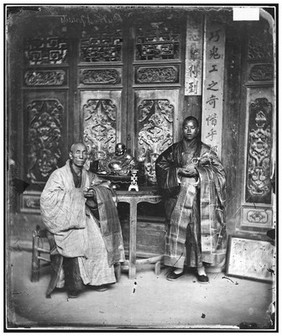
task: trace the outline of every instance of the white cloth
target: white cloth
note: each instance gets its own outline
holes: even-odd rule
[[[69,257],[79,257],[79,263],[81,276],[84,284],[98,285],[115,282],[114,267],[108,267],[107,253],[103,239],[97,221],[86,208],[83,190],[85,187],[89,187],[95,176],[83,169],[82,174],[82,181],[80,189],[75,187],[69,161],[68,160],[65,166],[54,171],[47,182],[41,196],[40,201],[41,213],[43,222],[49,231],[53,232],[58,251],[62,256]]]

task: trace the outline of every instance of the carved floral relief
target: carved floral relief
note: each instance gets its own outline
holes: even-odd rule
[[[93,160],[99,160],[102,162],[106,159],[109,152],[114,152],[115,148],[117,134],[116,136],[116,132],[117,107],[111,99],[88,99],[86,104],[83,105],[84,125],[84,141],[88,149],[88,151],[94,153]]]
[[[136,80],[135,78],[136,83],[140,84],[157,83],[178,83],[179,81],[179,70],[177,67],[173,66],[168,66],[166,67],[139,67],[136,72]]]
[[[274,69],[273,64],[256,64],[252,66],[250,70],[249,79],[255,81],[268,81],[273,80],[274,76]]]
[[[168,99],[152,99],[150,100],[143,100],[138,107],[138,161],[144,163],[145,175],[148,181],[152,184],[156,184],[155,162],[158,156],[173,143],[173,131],[174,107]]]
[[[249,136],[248,141],[247,164],[247,174],[246,197],[246,202],[257,203],[262,203],[271,204],[271,159],[272,137],[272,104],[265,98],[259,98],[250,104]]]
[[[27,70],[24,76],[24,81],[25,85],[30,87],[43,86],[61,86],[65,84],[66,84],[66,71],[57,69],[59,70]]]
[[[42,100],[33,100],[27,107],[27,111],[29,116],[28,139],[28,170],[27,177],[32,183],[41,184],[46,182],[49,176],[58,166],[58,161],[61,156],[61,152],[60,148],[62,135],[62,120],[64,109],[61,103],[56,99],[46,99]]]
[[[117,84],[121,83],[121,72],[116,69],[82,69],[81,71],[80,69],[79,79],[81,84],[87,85],[98,84]]]

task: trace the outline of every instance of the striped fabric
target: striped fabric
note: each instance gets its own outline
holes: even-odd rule
[[[100,228],[101,232],[108,254],[108,262],[110,266],[118,262],[123,262],[125,259],[122,233],[118,213],[117,209],[114,202],[113,197],[112,191],[108,188],[100,186],[95,186],[94,189],[96,193],[98,207]]]
[[[164,263],[169,266],[183,268],[185,262],[189,267],[198,267],[203,265],[203,262],[208,263],[212,266],[224,267],[226,255],[227,236],[225,218],[226,188],[225,190],[226,175],[223,167],[216,154],[206,145],[199,141],[191,144],[187,148],[183,140],[178,143],[172,145],[163,153],[159,157],[156,162],[156,172],[159,189],[164,196],[167,221],[167,228]],[[192,159],[196,159],[196,166],[199,176],[199,181],[196,187],[194,179],[182,177],[180,186],[177,174],[177,168],[185,166],[188,161],[192,161]]]
[[[186,237],[186,232],[188,224],[193,221],[192,217],[193,213],[192,208],[196,193],[195,179],[187,178],[183,178],[182,180],[180,193],[179,193],[177,201],[173,211],[171,215],[170,225],[170,229],[167,237],[165,254],[164,259],[164,264],[170,266],[179,268],[183,268],[186,255],[185,249]]]

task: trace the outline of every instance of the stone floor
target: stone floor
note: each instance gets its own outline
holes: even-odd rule
[[[77,299],[68,299],[65,290],[58,290],[52,294],[51,299],[45,298],[45,292],[49,281],[48,266],[41,274],[39,282],[32,283],[30,279],[31,261],[31,253],[27,251],[11,251],[6,267],[7,271],[6,289],[7,293],[7,301],[6,327],[10,330],[26,328],[30,330],[64,330],[68,329],[77,330],[150,330],[154,329],[167,330],[223,330],[228,331],[251,328],[260,330],[269,328],[270,317],[268,311],[270,305],[274,298],[274,284],[230,277],[222,273],[209,274],[210,284],[201,284],[197,282],[195,276],[187,273],[172,283],[166,280],[167,269],[163,267],[160,276],[155,275],[153,265],[143,266],[137,269],[136,279],[129,280],[127,272],[122,273],[120,281],[105,292],[97,292],[91,289],[86,290]]]

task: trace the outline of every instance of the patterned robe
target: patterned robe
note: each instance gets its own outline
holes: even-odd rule
[[[51,279],[47,295],[49,295],[58,283],[62,266],[62,256],[71,258],[78,257],[79,268],[80,274],[84,284],[99,285],[116,282],[113,263],[124,261],[124,250],[121,229],[117,211],[109,188],[99,186],[100,180],[95,174],[90,173],[83,169],[82,174],[81,186],[76,188],[69,160],[68,160],[65,166],[54,171],[47,182],[41,196],[40,203],[42,219],[49,232],[49,239],[51,247],[51,258],[57,261],[53,264],[53,270],[55,273],[55,278]],[[86,205],[86,200],[83,194],[84,187],[90,187],[91,182],[96,193],[100,218],[99,222],[94,216]]]
[[[174,144],[161,154],[156,161],[156,175],[159,188],[165,199],[165,207],[167,222],[166,244],[164,262],[166,265],[179,268],[183,268],[185,263],[191,267],[199,267],[206,263],[215,266],[223,267],[225,262],[227,239],[225,217],[225,205],[226,199],[225,190],[226,176],[223,167],[216,154],[206,145],[197,138],[189,142],[183,140]],[[193,162],[198,172],[198,177],[180,177],[177,173],[177,168],[182,167]]]

